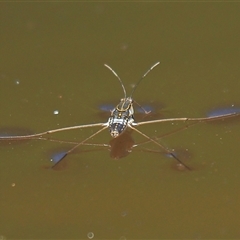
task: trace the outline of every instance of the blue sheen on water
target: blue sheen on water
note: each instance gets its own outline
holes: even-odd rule
[[[0,137],[5,137],[18,136],[22,136],[32,134],[32,133],[33,132],[28,129],[21,128],[15,127],[2,127],[4,128],[0,128]]]
[[[110,112],[111,111],[116,107],[112,104],[101,104],[100,106],[99,104],[99,109],[102,111]]]
[[[62,160],[66,155],[66,154],[65,150],[64,152],[60,152],[54,153],[51,157],[51,161],[55,164]]]
[[[210,111],[207,115],[207,117],[216,117],[218,116],[227,114],[240,113],[240,108],[236,107],[230,107],[228,108],[221,108]]]
[[[144,110],[148,112],[150,111],[152,112],[156,111],[155,107],[148,105],[142,105],[141,107],[139,106],[135,106],[135,108],[134,108],[136,112],[140,113],[144,113]],[[99,109],[102,111],[104,111],[109,112],[113,110],[116,106],[112,104],[101,104],[103,105],[99,105]]]

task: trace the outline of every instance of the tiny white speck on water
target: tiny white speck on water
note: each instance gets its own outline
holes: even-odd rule
[[[20,83],[19,79],[16,79],[15,82],[16,85],[19,85]]]
[[[87,236],[89,239],[93,239],[94,237],[94,233],[93,232],[89,232],[87,235]]]
[[[57,111],[56,109],[53,113],[54,115],[58,115],[59,113],[58,109]]]

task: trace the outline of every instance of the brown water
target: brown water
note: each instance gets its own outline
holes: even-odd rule
[[[234,105],[239,106],[240,73],[239,62],[239,29],[240,25],[239,4],[229,3],[97,3],[0,3],[1,22],[0,67],[0,90],[1,128],[18,128],[38,132],[61,127],[105,121],[99,115],[98,104],[109,102],[116,104],[123,95],[121,88],[115,77],[102,64],[107,63],[119,74],[129,92],[131,87],[148,68],[157,61],[161,61],[160,65],[147,76],[134,94],[134,100],[164,106],[163,112],[165,117],[204,117],[209,110]],[[163,145],[189,152],[189,159],[182,158],[194,171],[177,171],[175,161],[159,154],[134,150],[128,156],[117,161],[111,159],[108,150],[84,152],[68,155],[68,167],[62,171],[47,170],[45,166],[51,166],[50,155],[55,149],[67,146],[62,144],[45,141],[29,141],[9,144],[1,143],[1,158],[0,239],[110,239],[223,238],[240,238],[239,221],[240,208],[239,199],[239,136],[240,124],[237,120],[221,123],[201,124],[162,139]],[[152,137],[161,135],[179,126],[166,124],[140,126],[142,131]],[[86,129],[55,135],[64,139],[81,141],[96,130]],[[108,144],[110,137],[107,131],[95,138],[93,142]],[[138,142],[144,140],[135,133],[131,136]],[[156,146],[150,144],[146,147],[156,150]],[[52,114],[56,110],[60,111],[58,115]],[[87,147],[92,150],[97,148]]]

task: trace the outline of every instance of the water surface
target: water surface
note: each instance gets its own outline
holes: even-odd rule
[[[128,93],[146,70],[158,60],[162,63],[141,82],[133,96],[137,102],[162,106],[163,117],[205,117],[211,110],[239,106],[240,73],[239,66],[239,5],[232,3],[101,3],[1,3],[1,45],[0,92],[1,128],[21,128],[35,133],[55,128],[106,121],[99,113],[99,106],[108,102],[115,105],[123,95],[121,87],[115,76],[102,65],[108,63],[123,80]],[[178,171],[174,160],[157,152],[158,148],[151,143],[145,147],[156,152],[134,150],[124,158],[113,160],[107,147],[98,151],[90,151],[98,147],[83,147],[70,156],[64,171],[51,170],[50,154],[57,149],[64,149],[72,146],[46,141],[27,141],[21,144],[1,144],[1,191],[0,206],[1,210],[0,237],[6,239],[89,239],[106,239],[217,238],[239,238],[239,199],[238,184],[240,154],[238,150],[240,125],[239,120],[217,123],[200,124],[161,139],[163,145],[189,154],[183,159],[194,171]],[[138,127],[151,137],[159,136],[182,126],[178,124],[157,124]],[[81,141],[98,129],[86,129],[60,133],[54,137],[71,141]],[[107,130],[91,142],[108,144],[111,138]],[[145,141],[136,132],[131,135],[135,143]]]

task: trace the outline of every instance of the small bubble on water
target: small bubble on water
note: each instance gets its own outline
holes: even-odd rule
[[[19,79],[16,79],[15,82],[16,85],[19,85],[20,83]]]
[[[94,237],[94,233],[93,232],[89,232],[87,235],[87,236],[89,239],[93,239]]]
[[[55,115],[58,115],[60,113],[58,112],[60,111],[57,110],[53,111],[54,116]]]

